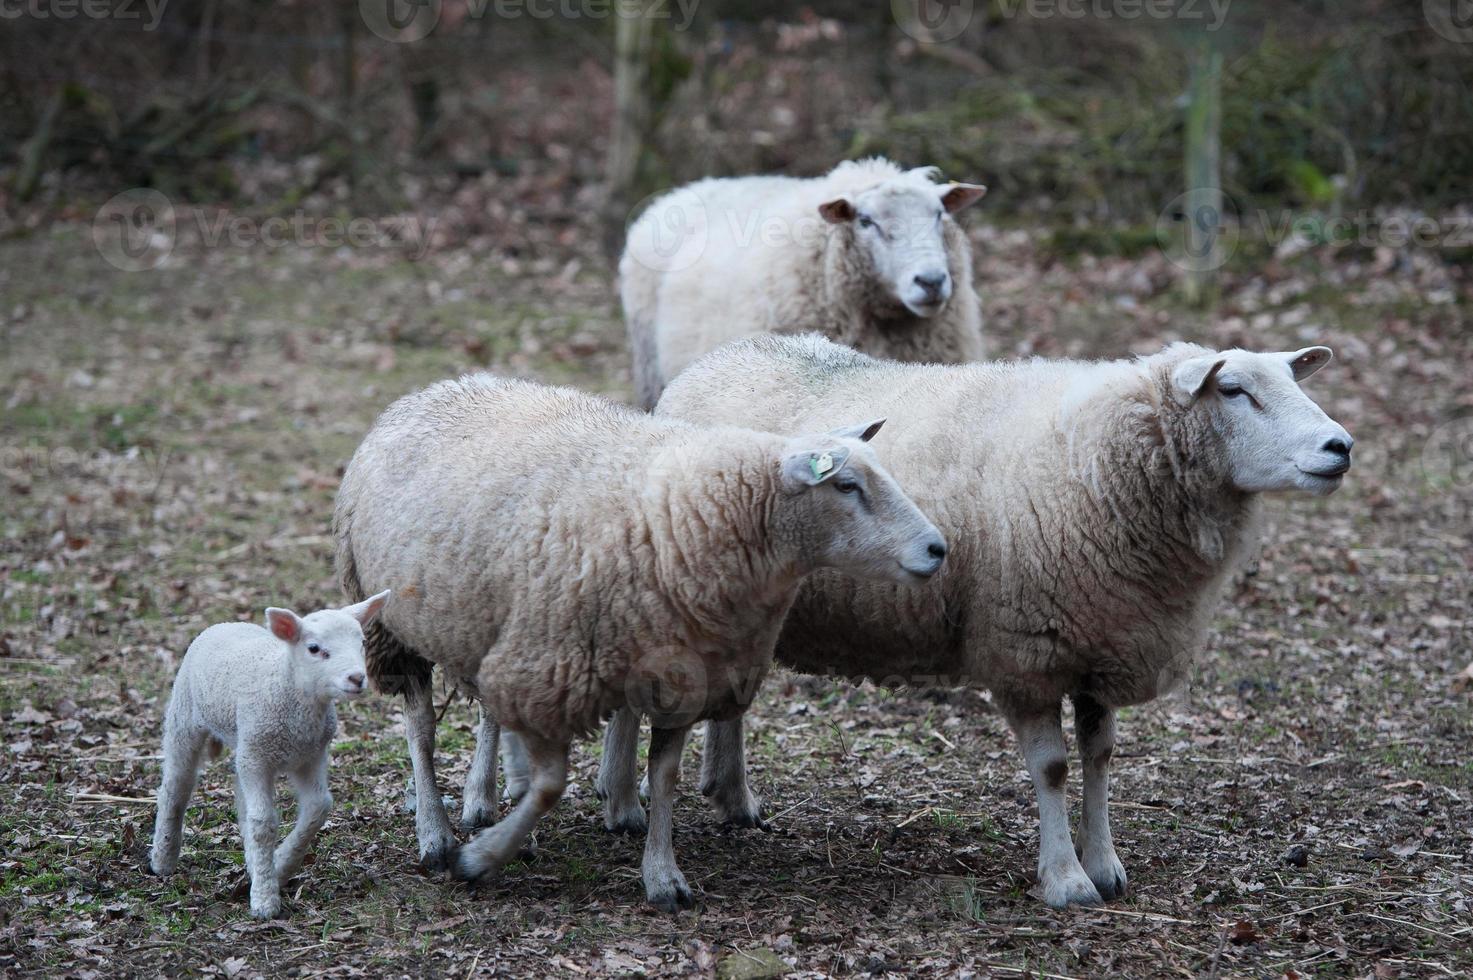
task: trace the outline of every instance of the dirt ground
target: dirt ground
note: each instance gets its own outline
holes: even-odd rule
[[[972,222],[995,356],[1125,356],[1179,338],[1268,349],[1328,343],[1338,359],[1307,387],[1357,438],[1355,469],[1334,497],[1273,501],[1260,559],[1231,588],[1186,692],[1123,714],[1114,788],[1116,843],[1132,879],[1129,896],[1104,908],[1054,912],[1030,896],[1037,810],[1018,752],[985,695],[972,691],[889,691],[779,674],[752,711],[752,768],[772,831],[721,831],[694,788],[695,761],[688,755],[676,847],[701,906],[675,918],[643,906],[638,841],[604,833],[591,784],[597,746],[580,748],[570,792],[540,830],[540,853],[479,893],[417,871],[399,703],[373,696],[344,708],[331,781],[338,805],[278,922],[255,923],[236,889],[242,864],[226,762],[209,768],[190,814],[179,874],[165,881],[145,873],[161,717],[173,669],[190,639],[211,622],[258,618],[268,603],[309,610],[336,601],[327,531],[338,474],[375,414],[404,391],[479,366],[628,397],[628,361],[606,264],[572,248],[492,261],[470,248],[439,249],[420,261],[352,249],[179,246],[161,269],[120,273],[99,258],[83,224],[64,224],[1,244],[0,513],[0,974],[95,977],[183,972],[221,976],[717,975],[1158,976],[1461,976],[1473,971],[1473,704],[1451,682],[1470,660],[1473,547],[1473,291],[1466,271],[1425,253],[1309,254],[1228,277],[1223,306],[1206,317],[1180,308],[1162,255],[1104,259],[1054,255],[1044,234]],[[446,794],[458,795],[472,739],[469,706],[450,700],[440,732]]]

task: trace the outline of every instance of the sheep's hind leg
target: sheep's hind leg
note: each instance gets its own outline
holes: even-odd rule
[[[509,815],[494,826],[481,832],[461,849],[456,866],[456,874],[463,879],[473,881],[496,873],[518,853],[542,816],[552,808],[561,797],[565,788],[569,745],[565,742],[556,742],[525,734],[521,735],[529,756],[531,777],[528,791]]]
[[[183,819],[195,788],[202,754],[208,741],[208,733],[202,730],[187,730],[172,719],[166,719],[163,746],[163,773],[157,796],[157,811],[153,842],[150,854],[150,868],[156,874],[163,876],[171,874],[176,868],[182,841]]]
[[[632,709],[620,708],[607,722],[604,739],[604,749],[595,786],[597,794],[604,802],[604,820],[606,829],[612,832],[634,834],[644,833],[647,829],[646,815],[637,795],[637,752],[640,729],[640,715]]]
[[[761,815],[760,800],[750,791],[745,765],[742,717],[726,721],[710,721],[707,725],[702,765],[701,793],[708,797],[719,819],[730,826],[768,829]]]
[[[1127,876],[1114,848],[1108,811],[1109,789],[1109,766],[1115,743],[1115,712],[1086,695],[1076,695],[1073,699],[1075,710],[1075,731],[1083,768],[1083,806],[1078,841],[1082,866],[1105,900],[1116,899],[1126,892]]]
[[[1045,903],[1056,909],[1070,905],[1099,905],[1102,901],[1100,894],[1080,863],[1071,838],[1066,794],[1067,758],[1058,704],[1046,709],[1009,712],[1009,721],[1017,736],[1037,795],[1040,829],[1038,876]]]
[[[296,772],[288,774],[297,799],[297,819],[286,839],[276,848],[274,859],[278,881],[285,883],[300,870],[308,849],[325,822],[333,804],[327,778],[327,759],[325,755]]]
[[[529,784],[529,767],[526,750],[519,736],[515,733],[508,731],[501,734],[501,761],[505,777],[505,784],[502,799],[512,803],[519,800],[526,794]]]
[[[649,762],[651,797],[649,828],[642,864],[642,874],[648,902],[665,911],[670,912],[694,906],[694,897],[676,862],[673,847],[673,804],[678,782],[680,759],[689,730],[687,726],[682,728],[654,728],[652,732]]]
[[[500,737],[500,726],[482,704],[480,711],[480,723],[476,735],[476,746],[465,786],[462,805],[461,826],[467,830],[492,826],[497,820],[497,766]]]
[[[414,812],[421,865],[427,870],[435,871],[450,867],[458,845],[435,780],[434,761],[436,719],[429,681],[425,680],[408,683],[404,690],[406,735],[414,773],[416,806]]]

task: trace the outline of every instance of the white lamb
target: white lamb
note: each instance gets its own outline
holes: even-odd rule
[[[402,690],[417,791],[416,825],[424,864],[448,864],[458,847],[434,779],[434,712],[428,683],[431,661],[481,700],[484,710],[476,768],[493,771],[498,725],[520,735],[529,752],[531,785],[513,813],[460,849],[455,871],[468,880],[498,872],[564,792],[569,745],[616,709],[630,706],[652,717],[652,819],[642,870],[648,899],[665,910],[692,904],[692,894],[675,862],[671,836],[677,765],[689,726],[697,719],[734,716],[745,709],[767,669],[780,624],[802,578],[821,566],[892,582],[919,582],[936,572],[945,554],[944,540],[875,460],[866,443],[880,423],[790,438],[733,427],[703,428],[657,419],[579,392],[480,375],[442,383],[401,399],[384,412],[353,457],[341,484],[334,521],[339,577],[350,596],[393,584],[395,604],[370,631],[368,665],[376,684]],[[467,813],[489,811],[494,804],[494,772],[467,798]]]
[[[652,409],[665,385],[692,360],[726,342],[764,333],[817,332],[870,354],[906,361],[958,363],[983,356],[981,307],[972,284],[972,259],[965,233],[951,216],[979,200],[986,188],[964,183],[936,184],[934,168],[903,170],[886,159],[843,162],[825,176],[808,179],[762,176],[702,180],[660,197],[632,224],[620,266],[620,292],[633,353],[636,388],[642,408]]]
[[[877,439],[876,450],[953,544],[945,571],[924,587],[904,592],[821,573],[806,582],[784,625],[775,656],[793,669],[901,684],[923,678],[989,688],[1018,737],[1038,798],[1041,838],[1038,875],[1048,905],[1095,904],[1124,892],[1127,878],[1113,846],[1107,802],[1116,708],[1152,700],[1183,678],[1230,572],[1255,542],[1259,495],[1272,491],[1334,492],[1350,465],[1352,438],[1297,386],[1332,358],[1328,347],[1264,354],[1178,344],[1140,360],[1095,363],[1040,361],[946,367],[880,362],[817,337],[765,338],[727,346],[692,365],[667,389],[656,414],[711,425],[730,418],[784,432],[809,428],[858,413],[882,413],[905,421],[898,436]],[[757,820],[757,803],[746,784],[738,719],[708,726],[702,788],[725,814]],[[1067,765],[1059,705],[1072,698],[1084,779],[1078,855],[1071,838],[1065,794]],[[619,780],[605,779],[613,806],[634,798],[630,763],[639,719],[625,714],[610,725],[604,758],[620,768]]]
[[[280,885],[298,871],[307,850],[333,805],[327,782],[328,750],[337,725],[334,701],[355,698],[365,690],[364,627],[378,614],[391,594],[386,590],[350,607],[318,611],[302,617],[287,609],[267,608],[266,628],[250,623],[217,624],[206,629],[189,647],[177,674],[164,722],[163,771],[150,864],[156,875],[171,875],[178,862],[184,817],[204,756],[216,757],[226,745],[235,752],[236,804],[250,882],[250,909],[257,918],[271,918],[281,910]],[[290,835],[277,846],[279,818],[274,799],[276,779],[286,775],[297,795],[299,815]]]

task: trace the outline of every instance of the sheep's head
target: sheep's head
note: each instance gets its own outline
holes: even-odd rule
[[[1206,412],[1226,451],[1226,476],[1233,487],[1244,492],[1300,490],[1322,495],[1335,491],[1351,463],[1352,437],[1303,392],[1298,384],[1332,359],[1331,349],[1316,345],[1292,352],[1255,353],[1238,349],[1198,355],[1180,362],[1170,374],[1176,401],[1190,412]]]
[[[386,590],[359,603],[342,608],[316,611],[304,617],[284,608],[268,608],[265,613],[268,630],[288,645],[294,673],[300,686],[312,697],[322,700],[352,699],[363,693],[366,687],[363,628],[378,615],[391,594]]]
[[[948,549],[940,533],[884,469],[867,443],[882,427],[882,420],[821,434],[800,435],[787,440],[781,466],[782,512],[775,521],[799,552],[802,563],[808,568],[830,567],[861,578],[915,583],[929,578],[939,570]]]
[[[985,195],[986,187],[963,183],[934,184],[931,169],[909,171],[861,191],[825,202],[819,208],[820,215],[831,224],[843,226],[851,237],[862,266],[882,292],[918,317],[932,317],[944,309],[954,290],[944,236],[951,215],[969,206]]]

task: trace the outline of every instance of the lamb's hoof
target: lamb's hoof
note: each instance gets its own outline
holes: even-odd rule
[[[1127,876],[1122,864],[1113,851],[1108,855],[1092,860],[1087,856],[1083,863],[1087,874],[1104,901],[1110,901],[1124,896],[1127,890]]]
[[[472,884],[479,883],[490,878],[492,869],[489,865],[475,857],[468,849],[462,849],[457,855],[452,867],[452,874],[457,879]]]
[[[265,897],[259,899],[253,898],[250,905],[252,917],[261,920],[268,920],[277,917],[281,911],[281,900],[279,894]]]
[[[696,905],[694,896],[680,872],[676,871],[672,876],[666,877],[662,876],[658,881],[647,883],[647,899],[650,904],[665,913],[675,913],[692,908]]]
[[[1099,891],[1080,866],[1076,865],[1067,869],[1049,869],[1040,874],[1040,887],[1043,901],[1052,908],[1063,909],[1072,906],[1097,906],[1104,903]]]
[[[157,877],[166,877],[172,874],[177,866],[177,858],[170,859],[158,858],[151,856],[145,866],[146,870]]]
[[[488,805],[480,805],[463,808],[461,816],[461,825],[463,830],[470,831],[493,826],[497,821],[498,812],[496,807]]]
[[[608,832],[622,835],[639,836],[647,833],[648,821],[645,812],[637,807],[617,815],[606,813],[605,820],[605,828]]]
[[[734,828],[754,828],[762,830],[770,829],[761,816],[760,801],[750,793],[745,793],[742,798],[735,800],[726,799],[718,794],[708,794],[712,808],[719,822],[724,826]]]
[[[439,839],[422,846],[420,852],[420,867],[426,872],[437,873],[454,867],[459,847],[458,841],[452,836],[448,839]]]

